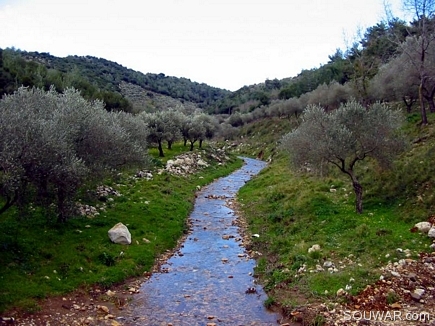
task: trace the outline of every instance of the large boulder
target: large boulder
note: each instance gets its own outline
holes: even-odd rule
[[[111,228],[108,232],[108,235],[111,241],[118,244],[131,244],[131,234],[126,226],[122,223],[117,223],[116,225]]]

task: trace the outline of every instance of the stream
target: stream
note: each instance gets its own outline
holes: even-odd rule
[[[183,325],[196,326],[241,325],[278,325],[279,316],[268,311],[263,304],[267,297],[262,288],[256,284],[253,274],[256,262],[248,256],[241,242],[241,236],[234,222],[237,217],[235,213],[228,205],[242,186],[265,167],[266,163],[258,160],[243,158],[245,162],[244,166],[230,175],[215,181],[198,192],[193,211],[190,216],[192,230],[179,250],[161,268],[161,272],[153,274],[141,287],[130,306],[130,312],[126,325],[150,325],[154,326]]]

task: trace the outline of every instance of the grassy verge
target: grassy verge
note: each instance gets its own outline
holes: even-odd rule
[[[63,225],[53,222],[36,209],[25,217],[19,217],[16,212],[12,211],[2,215],[0,221],[0,312],[15,307],[31,312],[38,309],[38,299],[69,292],[79,287],[88,287],[96,284],[106,287],[133,276],[137,276],[151,269],[157,256],[166,250],[174,247],[182,234],[188,231],[186,219],[193,206],[196,187],[205,185],[217,178],[228,174],[243,164],[233,156],[226,164],[218,165],[217,161],[194,175],[184,176],[175,176],[165,173],[161,174],[153,173],[153,180],[133,178],[134,173],[123,173],[118,180],[107,183],[122,195],[113,197],[105,203],[107,209],[99,211],[100,215],[92,218],[84,217],[73,218]],[[106,232],[119,221],[127,225],[132,235],[132,244],[128,246],[118,245],[111,243]],[[163,159],[155,158],[156,165],[161,165],[168,159],[186,150],[181,146],[174,146],[172,151],[166,151],[167,157]],[[206,150],[201,152],[204,158],[208,155]]]
[[[259,234],[259,238],[253,238],[253,250],[259,252],[256,271],[270,298],[264,303],[268,306],[277,305],[288,313],[298,306],[313,302],[325,302],[339,299],[336,294],[341,287],[354,295],[379,278],[381,267],[404,258],[414,258],[421,252],[430,251],[429,246],[432,242],[427,236],[409,232],[415,223],[426,220],[433,212],[435,202],[432,195],[435,182],[432,165],[435,145],[432,115],[430,126],[419,129],[410,116],[407,131],[412,139],[424,139],[413,144],[410,150],[399,159],[391,171],[381,171],[369,161],[360,166],[359,170],[364,188],[364,212],[361,216],[355,213],[354,196],[350,181],[338,172],[326,177],[317,177],[309,174],[292,171],[284,154],[277,153],[269,166],[240,190],[238,197],[242,212],[248,219],[250,232]],[[320,246],[320,251],[308,252],[316,244]],[[249,148],[258,148],[258,144],[253,143]]]

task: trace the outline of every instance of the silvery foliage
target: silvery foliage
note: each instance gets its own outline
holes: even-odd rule
[[[161,112],[161,117],[165,125],[165,132],[164,139],[170,143],[172,143],[177,140],[181,138],[181,125],[184,118],[184,114],[179,110],[170,108],[170,109]]]
[[[405,146],[405,140],[398,131],[403,122],[403,116],[400,111],[391,109],[387,106],[376,102],[368,110],[356,101],[351,101],[328,113],[321,106],[311,105],[306,108],[302,116],[302,121],[299,127],[281,138],[281,148],[289,153],[293,164],[298,167],[310,164],[311,169],[321,169],[324,163],[332,163],[344,171],[352,170],[357,161],[362,160],[369,156],[375,158],[386,167],[391,161]]]
[[[424,68],[424,72],[425,80],[429,85],[433,85],[435,78],[435,42],[430,42],[425,49],[425,63],[422,67],[420,62],[421,56],[422,38],[417,36],[407,37],[407,40],[400,45],[401,53],[386,64],[381,66],[376,76],[371,80],[369,90],[372,98],[380,100],[399,101],[405,98],[418,98],[418,91],[423,71],[420,70]],[[431,36],[433,40],[435,36]]]
[[[164,141],[169,139],[169,141],[178,139],[181,135],[180,134],[180,125],[182,118],[183,113],[180,111],[171,109],[163,111],[159,111],[151,113],[144,112],[140,114],[143,121],[145,121],[148,126],[149,134],[148,136],[151,141],[156,143]]]
[[[216,118],[208,114],[202,113],[195,115],[193,121],[195,125],[202,125],[204,129],[205,129],[203,133],[201,133],[199,139],[203,140],[207,138],[207,139],[211,139],[215,135],[219,128],[219,124]]]
[[[200,117],[200,115],[197,115],[189,117],[188,122],[188,138],[191,143],[193,143],[200,139],[204,139],[206,134],[207,130],[205,123]]]
[[[47,92],[40,89],[30,89],[21,87],[14,94],[5,96],[0,102],[0,193],[7,199],[26,196],[27,185],[33,186],[44,201],[50,198],[56,201],[58,212],[64,220],[67,214],[66,203],[71,200],[86,179],[96,177],[121,166],[145,163],[147,159],[146,144],[147,129],[144,122],[126,113],[105,111],[104,102],[98,101],[90,102],[84,99],[76,89],[67,89],[61,94],[57,93],[53,87]]]

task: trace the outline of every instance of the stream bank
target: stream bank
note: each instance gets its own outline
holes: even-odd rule
[[[123,321],[123,325],[274,325],[278,325],[279,316],[267,310],[263,303],[267,297],[261,286],[257,285],[253,276],[255,261],[248,256],[243,245],[243,241],[236,224],[237,215],[230,207],[238,190],[248,181],[265,167],[266,163],[254,159],[244,158],[244,166],[230,175],[215,181],[198,192],[193,211],[190,216],[191,232],[179,249],[167,262],[142,285],[130,304],[127,315]]]

